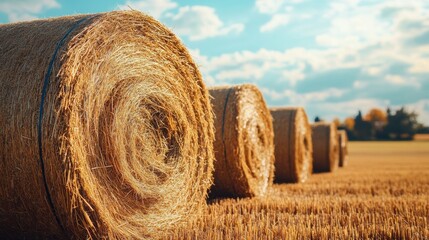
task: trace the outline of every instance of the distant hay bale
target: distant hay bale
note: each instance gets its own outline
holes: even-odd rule
[[[312,132],[313,154],[313,172],[330,172],[334,171],[338,168],[339,162],[339,148],[337,138],[337,131],[335,125],[331,123],[316,123],[312,125]]]
[[[21,238],[136,239],[156,237],[201,211],[206,202],[207,190],[212,185],[213,154],[213,119],[209,96],[198,70],[186,49],[173,33],[152,18],[136,11],[120,11],[86,16],[75,16],[12,24],[0,25],[0,235],[6,238]]]
[[[339,150],[339,166],[342,167],[346,166],[348,163],[348,141],[347,132],[344,130],[338,130],[338,134]]]
[[[312,173],[313,158],[312,153],[313,151],[312,146],[311,127],[304,109],[302,108],[288,108],[282,107],[280,108],[272,108],[270,109],[273,119],[275,154],[275,175],[274,173],[275,182],[290,182],[294,183],[301,182],[305,182]]]
[[[271,116],[261,93],[255,86],[246,84],[244,85],[209,88],[209,92],[212,97],[212,104],[215,115],[215,141],[214,145],[215,157],[214,186],[212,186],[210,195],[213,197],[243,197],[264,196],[273,180],[274,162],[273,129]]]

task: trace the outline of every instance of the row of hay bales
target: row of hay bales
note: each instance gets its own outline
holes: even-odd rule
[[[346,164],[346,139],[330,124],[317,124],[310,126],[304,108],[268,108],[258,87],[248,84],[207,89],[199,71],[187,50],[173,33],[152,18],[137,11],[118,11],[109,13],[75,16],[0,25],[0,179],[0,235],[6,238],[52,238],[101,239],[157,238],[180,224],[199,215],[204,208],[208,197],[242,197],[265,196],[273,182],[305,182],[312,172],[333,171],[337,166]]]

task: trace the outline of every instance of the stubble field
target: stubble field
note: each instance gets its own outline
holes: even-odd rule
[[[225,199],[212,201],[202,217],[169,235],[168,239],[352,239],[429,239],[429,140],[408,142],[350,142],[349,147],[349,165],[333,173],[313,175],[307,183],[274,185],[267,197],[258,199]]]

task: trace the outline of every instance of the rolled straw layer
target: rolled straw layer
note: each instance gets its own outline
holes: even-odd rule
[[[301,182],[305,182],[312,173],[313,158],[312,153],[313,152],[312,145],[311,127],[304,109],[302,108],[288,108],[282,107],[280,108],[271,108],[270,111],[273,118],[275,154],[275,181],[280,183],[283,182],[290,182],[294,183]]]
[[[209,99],[199,71],[185,48],[173,33],[152,18],[136,11],[121,11],[87,16],[76,16],[4,25],[0,26],[0,146],[0,235],[7,238],[117,238],[124,239],[154,237],[201,210],[205,203],[208,188],[211,184],[213,163],[213,117]]]
[[[347,132],[344,130],[338,130],[339,151],[339,166],[342,167],[346,166],[348,162],[348,141]]]
[[[230,197],[244,197],[263,196],[273,181],[274,161],[273,129],[271,116],[261,93],[255,86],[246,84],[244,85],[210,88],[209,92],[212,98],[212,103],[215,115],[215,141],[214,145],[215,155],[215,159],[214,185],[211,190],[211,197],[217,197],[227,196]]]
[[[337,131],[335,125],[331,123],[325,123],[316,123],[312,125],[312,131],[313,153],[313,172],[330,172],[334,171],[338,168],[339,160],[339,148],[337,138]]]

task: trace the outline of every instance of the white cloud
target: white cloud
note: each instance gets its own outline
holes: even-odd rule
[[[330,88],[326,90],[313,92],[307,93],[302,94],[302,98],[303,98],[307,101],[313,101],[311,102],[318,101],[324,101],[332,97],[340,97],[344,95],[347,91],[348,90],[342,89],[334,88]]]
[[[38,14],[45,10],[55,8],[59,8],[60,4],[55,0],[36,0],[38,1],[30,0],[19,0],[21,1],[13,0],[2,0],[0,3],[0,11],[7,15],[10,22],[12,22],[36,19]]]
[[[239,51],[220,55],[209,58],[205,57],[204,62],[207,71],[212,72],[225,69],[241,68],[242,65],[251,63],[261,66],[263,65],[267,67],[267,72],[274,70],[284,71],[284,76],[289,77],[286,75],[292,71],[296,73],[295,76],[302,74],[304,75],[305,66],[309,65],[313,71],[322,72],[336,69],[358,67],[358,62],[352,60],[348,60],[350,54],[344,52],[333,50],[321,50],[298,48],[294,48],[283,51],[278,51],[263,49],[263,48],[254,52],[252,51]],[[299,76],[299,80],[303,80]]]
[[[142,11],[157,18],[161,18],[165,19],[167,24],[172,28],[174,32],[182,36],[187,36],[192,41],[197,41],[212,37],[226,35],[232,33],[241,33],[244,29],[244,25],[240,23],[229,24],[227,25],[221,20],[217,14],[215,9],[211,7],[195,5],[193,6],[185,6],[181,7],[174,13],[170,10],[178,8],[178,3],[171,0],[127,0],[125,4],[118,6],[121,9],[128,9],[130,8]]]
[[[256,80],[261,79],[264,75],[266,71],[266,69],[265,68],[255,64],[251,64],[247,63],[249,64],[243,64],[240,68],[236,68],[231,70],[221,70],[218,74],[217,73],[215,78],[221,81],[239,79],[245,79],[247,80],[252,79]]]
[[[379,108],[384,109],[389,106],[389,101],[387,100],[372,98],[363,98],[361,99],[355,99],[347,101],[335,102],[325,102],[315,103],[311,106],[313,110],[314,109],[322,110],[322,112],[318,112],[315,114],[323,114],[321,117],[326,120],[332,120],[336,117],[345,118],[345,117],[354,116],[357,114],[357,110],[361,110],[363,114],[367,112],[373,108]]]
[[[12,12],[8,14],[8,15],[9,22],[16,22],[25,21],[29,21],[37,19],[37,16],[33,15],[34,14],[24,13],[18,13]]]
[[[378,76],[385,71],[385,66],[368,66],[363,69],[364,73],[365,73],[370,76]]]
[[[266,87],[262,87],[261,90],[269,103],[272,100],[277,102],[281,102],[281,105],[294,106],[301,106],[305,108],[308,116],[312,119],[313,117],[318,116],[330,121],[337,117],[343,118],[356,115],[358,110],[366,112],[375,107],[383,109],[390,105],[388,100],[372,98],[365,98],[334,102],[329,101],[331,97],[337,98],[346,95],[350,91],[347,89],[332,88],[321,91],[302,93],[298,93],[292,90],[288,89],[281,91],[272,90]]]
[[[422,123],[427,126],[429,125],[429,99],[423,99],[414,103],[408,104],[407,103],[406,108],[417,113],[418,113],[418,121]],[[399,108],[399,106],[396,107]]]
[[[173,31],[179,34],[179,35],[188,36],[191,41],[195,41],[217,36],[225,35],[231,33],[239,33],[243,31],[244,25],[239,23],[226,26],[219,18],[215,11],[215,9],[210,7],[204,6],[186,6],[180,8],[177,14],[169,14],[168,17],[172,20],[171,24]]]
[[[288,103],[294,105],[305,106],[311,104],[323,102],[332,97],[336,98],[342,96],[349,91],[345,89],[331,88],[321,91],[310,92],[304,93],[298,93],[292,90],[288,89],[281,91],[272,90],[267,88],[262,88],[262,92],[268,97],[274,100],[280,100],[282,99],[287,100]]]
[[[304,72],[305,70],[305,65],[303,64],[297,64],[299,65],[295,68],[291,70],[284,70],[282,71],[282,75],[284,79],[290,82],[291,86],[295,86],[298,81],[304,80],[306,76]]]
[[[360,80],[358,80],[353,83],[353,88],[358,89],[363,89],[367,87],[368,85],[368,83]]]
[[[245,80],[249,82],[256,83],[264,81],[265,85],[269,81],[275,83],[289,83],[284,87],[293,87],[300,81],[304,81],[307,76],[307,65],[314,72],[324,72],[337,69],[344,68],[356,67],[357,62],[349,62],[347,59],[348,55],[335,51],[328,51],[299,48],[294,48],[283,51],[276,51],[264,49],[260,49],[256,51],[239,51],[212,57],[204,56],[199,49],[192,49],[191,53],[198,65],[205,79],[210,79],[210,85],[219,85],[227,83],[239,83]]]
[[[422,85],[415,79],[416,78],[410,77],[406,78],[402,76],[398,75],[387,75],[385,78],[385,80],[389,83],[394,85],[411,86],[418,88]]]
[[[276,13],[281,7],[284,3],[286,1],[282,0],[256,0],[255,5],[257,9],[260,13],[269,14]]]
[[[331,25],[329,29],[316,37],[316,42],[321,45],[327,47],[358,49],[378,42],[388,38],[389,32],[385,29],[389,29],[386,23],[378,20],[374,10],[368,10],[365,14],[363,9],[357,8],[354,10],[344,10],[344,13],[338,13],[338,15],[330,16],[331,20]]]
[[[284,5],[286,9],[288,8],[287,4],[295,4],[303,2],[303,0],[256,0],[255,5],[258,12],[265,14],[273,14],[278,12],[283,9]]]
[[[156,18],[160,18],[163,14],[169,10],[176,8],[178,5],[177,3],[170,0],[127,0],[124,5],[120,5],[119,8],[123,10],[126,10],[130,8],[144,12]]]
[[[290,16],[287,14],[276,14],[272,16],[271,20],[260,27],[260,31],[262,32],[266,32],[271,31],[281,26],[286,25],[288,24],[290,20]]]
[[[209,61],[207,56],[202,55],[200,50],[198,49],[189,49],[189,51],[194,60],[200,68],[204,68],[209,64],[208,61]]]
[[[429,72],[427,57],[422,57],[426,54],[429,54],[429,46],[411,46],[412,39],[418,37],[428,29],[429,25],[429,9],[427,3],[423,0],[414,0],[412,1],[389,1],[375,2],[360,4],[360,1],[353,1],[348,3],[343,1],[337,1],[331,2],[329,10],[322,16],[330,22],[330,27],[320,35],[316,36],[316,42],[322,47],[340,52],[347,52],[356,56],[358,65],[363,68],[366,73],[371,76],[378,76],[394,62],[398,62],[410,65],[409,73],[422,73]]]
[[[293,13],[294,8],[291,4],[296,4],[301,2],[304,0],[256,0],[255,4],[256,8],[260,13],[264,14],[271,15],[270,20],[262,25],[259,29],[261,33],[272,31],[278,27],[286,25],[290,23],[291,19],[307,19],[311,17],[311,15],[304,13]]]
[[[429,73],[429,60],[425,59],[419,59],[421,60],[416,60],[413,65],[409,68],[409,72],[412,73]]]
[[[381,93],[383,89],[377,90],[383,83],[387,90],[404,86],[419,88],[424,86],[423,81],[428,80],[420,73],[429,73],[429,45],[412,45],[412,40],[425,33],[429,27],[429,6],[423,7],[416,0],[409,4],[398,1],[385,1],[381,3],[352,1],[348,3],[335,2],[339,4],[332,8],[325,15],[321,9],[320,15],[327,18],[323,21],[328,21],[328,27],[319,29],[319,33],[314,39],[318,45],[313,48],[304,48],[298,47],[281,50],[270,50],[262,48],[254,51],[237,51],[210,57],[198,56],[204,64],[203,71],[213,85],[224,83],[240,83],[244,79],[259,85],[267,97],[269,103],[279,103],[306,106],[314,113],[320,111],[323,118],[338,116],[342,117],[356,115],[358,108],[365,112],[373,107],[386,108],[393,99],[397,100],[397,96],[387,96]],[[351,87],[347,89],[338,89],[331,85],[329,89],[326,84],[321,84],[320,91],[305,93],[297,93],[294,87],[299,81],[305,81],[309,77],[317,83],[326,77],[317,80],[317,76],[341,69],[358,69],[353,76],[344,75],[344,81],[349,81]],[[287,3],[283,1],[283,5],[278,8],[274,7],[263,12],[272,16],[283,14],[290,16],[290,20],[296,21],[295,13],[291,9],[287,10]],[[388,17],[381,17],[389,8],[398,8]],[[334,103],[331,97],[341,99],[357,98]],[[377,99],[381,95],[387,99]],[[365,95],[365,99],[360,98]]]

